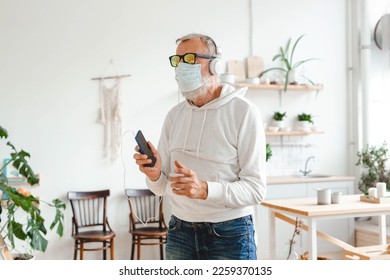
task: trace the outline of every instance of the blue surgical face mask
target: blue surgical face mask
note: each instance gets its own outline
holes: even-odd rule
[[[201,73],[201,64],[194,64],[182,63],[181,61],[175,69],[175,78],[179,87],[180,91],[184,93],[189,92],[195,90],[199,88],[203,85],[203,79]]]

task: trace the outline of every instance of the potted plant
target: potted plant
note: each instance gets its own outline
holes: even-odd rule
[[[311,58],[294,62],[294,53],[297,46],[300,41],[304,36],[304,33],[294,42],[291,49],[290,48],[292,39],[290,38],[287,42],[284,48],[282,47],[279,48],[279,53],[274,56],[272,60],[273,61],[279,60],[281,64],[281,67],[273,67],[265,70],[259,74],[259,79],[266,73],[270,71],[276,71],[274,70],[280,71],[284,73],[284,91],[287,91],[288,84],[297,84],[297,69],[302,65],[307,62],[312,60],[316,60],[318,58]],[[302,75],[300,75],[313,85],[316,84],[306,77]]]
[[[4,172],[7,167],[13,166],[20,175],[24,177],[29,185],[35,185],[39,183],[39,177],[34,173],[27,160],[31,155],[23,150],[17,150],[9,140],[6,144],[10,150],[10,159],[0,169],[0,189],[2,201],[0,208],[0,244],[6,244],[7,249],[15,249],[15,238],[26,241],[31,250],[35,250],[44,252],[47,249],[48,241],[45,237],[47,230],[44,223],[45,221],[40,209],[40,204],[44,203],[56,209],[55,215],[50,226],[50,230],[56,227],[57,234],[61,237],[63,234],[63,225],[64,217],[63,212],[65,208],[65,204],[59,199],[55,199],[50,203],[44,201],[20,188],[17,189],[11,186]],[[8,139],[8,134],[7,130],[0,126],[0,139]]]
[[[308,131],[310,130],[312,125],[314,124],[313,120],[313,116],[310,114],[304,113],[300,113],[302,114],[298,114],[297,118],[298,122],[298,130],[304,131]]]
[[[376,182],[382,182],[386,183],[387,189],[389,189],[390,183],[390,171],[386,168],[386,164],[388,157],[388,149],[385,141],[381,146],[373,146],[367,145],[357,153],[358,160],[356,164],[358,166],[362,166],[364,169],[361,174],[360,179],[358,185],[359,190],[366,194],[369,188],[376,187]]]
[[[271,158],[272,154],[272,152],[270,144],[267,143],[266,146],[266,161],[267,161]]]
[[[300,115],[299,113],[297,117],[298,121],[303,122],[307,122],[313,124],[314,124],[312,115],[311,114],[301,113]]]
[[[287,115],[286,116],[286,112],[280,112],[276,111],[278,112],[274,112],[273,119],[274,121],[274,125],[280,128],[284,128],[285,126],[284,120]]]

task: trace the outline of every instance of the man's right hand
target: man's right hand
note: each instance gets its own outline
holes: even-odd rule
[[[139,166],[140,171],[146,175],[151,181],[157,181],[159,178],[161,174],[161,159],[159,153],[152,143],[148,141],[148,144],[156,160],[154,167],[145,166],[152,162],[153,161],[146,156],[148,155],[141,154],[138,145],[135,148],[136,153],[133,156],[137,165]]]

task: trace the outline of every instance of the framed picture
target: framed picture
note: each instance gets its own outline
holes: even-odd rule
[[[10,158],[7,158],[3,159],[3,167],[5,166],[4,171],[3,169],[4,175],[8,180],[10,182],[25,182],[26,180],[23,176],[19,174],[18,170],[10,163],[11,164],[7,164],[12,160]]]

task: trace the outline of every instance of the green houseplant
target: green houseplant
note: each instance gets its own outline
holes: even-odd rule
[[[388,157],[388,151],[387,144],[385,141],[381,146],[367,145],[357,153],[358,160],[356,164],[358,166],[362,166],[364,169],[361,174],[360,179],[358,185],[359,190],[366,194],[370,187],[376,187],[376,182],[382,182],[386,183],[387,189],[389,189],[390,183],[390,171],[386,168],[386,164]]]
[[[10,155],[10,160],[0,168],[0,189],[2,196],[2,204],[0,207],[0,239],[1,243],[5,243],[11,249],[15,249],[15,238],[26,241],[31,250],[35,250],[44,252],[48,246],[48,241],[45,237],[47,230],[44,224],[45,219],[42,215],[39,204],[44,203],[55,208],[55,215],[50,226],[50,230],[57,227],[56,231],[59,236],[63,236],[63,223],[64,217],[63,212],[65,205],[60,199],[54,199],[51,204],[44,201],[21,189],[16,189],[10,185],[4,171],[7,165],[12,165],[27,181],[28,185],[34,185],[39,183],[39,177],[34,173],[27,160],[31,155],[25,151],[16,149],[12,143],[8,141],[5,145],[11,150]],[[4,140],[8,138],[8,134],[7,130],[0,126],[0,139]],[[19,213],[16,215],[17,212],[25,212]]]
[[[259,74],[259,79],[266,73],[272,71],[280,71],[284,73],[284,91],[287,91],[287,88],[290,83],[292,84],[296,83],[295,79],[292,74],[296,74],[296,70],[302,65],[307,62],[312,60],[316,60],[318,58],[312,58],[296,61],[294,61],[294,55],[296,48],[298,44],[305,35],[303,34],[292,44],[292,41],[291,37],[287,42],[283,49],[282,45],[279,49],[279,53],[273,57],[272,61],[279,61],[281,65],[280,67],[273,67],[265,70]],[[303,77],[312,84],[314,85],[315,83],[306,77],[302,76]],[[290,50],[291,43],[292,47]]]
[[[274,122],[273,122],[275,126],[280,127],[278,128],[283,128],[285,127],[285,123],[284,120],[287,115],[286,116],[286,112],[280,112],[276,111],[278,112],[274,112],[273,118]]]
[[[270,144],[267,143],[266,146],[266,161],[267,161],[271,158],[272,154],[272,152]]]
[[[313,117],[311,114],[303,113],[302,113],[297,115],[298,125],[298,130],[306,132],[311,130],[311,126],[315,123],[313,121]]]
[[[280,113],[282,112],[274,112],[273,119],[276,121],[283,121],[286,116],[286,112]]]
[[[301,113],[300,115],[299,113],[297,117],[298,121],[303,122],[307,122],[313,124],[314,124],[313,120],[313,116],[311,114]]]

